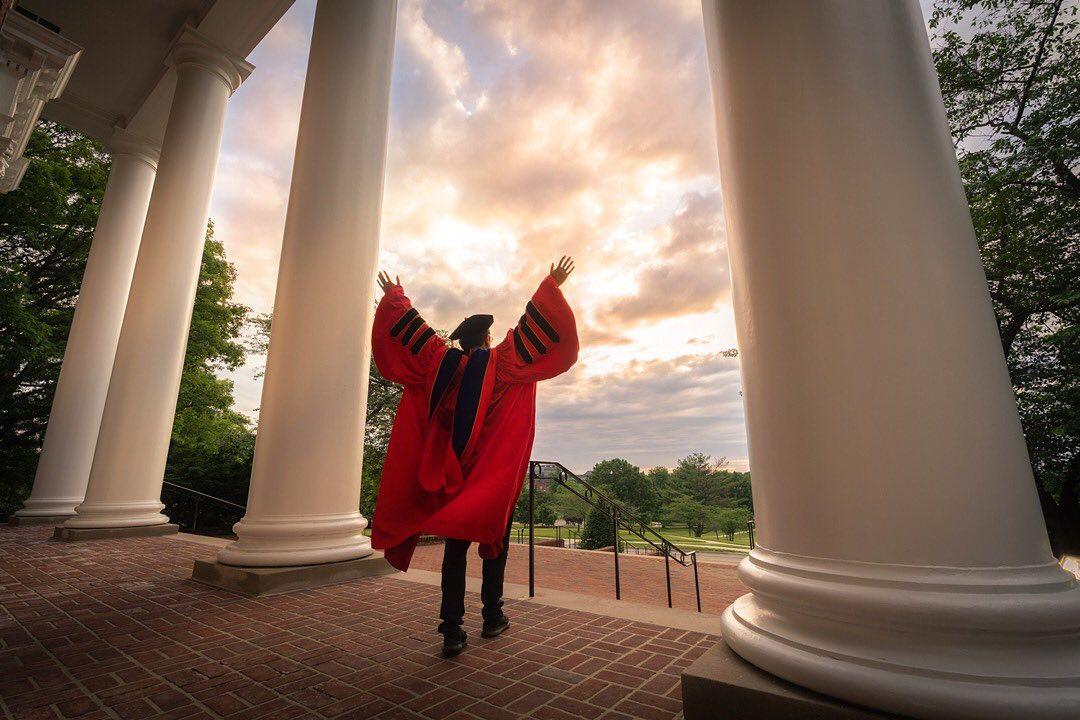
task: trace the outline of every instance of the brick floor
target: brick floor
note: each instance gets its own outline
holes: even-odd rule
[[[48,540],[48,528],[0,528],[0,708],[5,718],[174,718],[216,718],[274,720],[293,718],[444,718],[448,720],[676,718],[681,712],[679,672],[715,642],[716,637],[521,601],[506,603],[514,625],[501,639],[487,641],[479,638],[477,613],[469,613],[470,648],[457,659],[440,659],[433,619],[438,589],[393,577],[370,578],[332,587],[261,599],[247,599],[190,582],[191,561],[213,556],[214,548],[162,537],[65,543]],[[470,593],[470,608],[478,606],[478,598]]]
[[[610,598],[614,597],[614,560],[610,552],[570,550],[536,546],[536,586]],[[620,577],[623,600],[650,605],[667,605],[664,561],[660,556],[620,555]],[[736,566],[700,561],[698,568],[703,613],[719,614],[738,597],[750,591],[738,579]],[[696,610],[693,569],[671,562],[672,599],[674,608]],[[507,582],[528,584],[528,549],[526,545],[511,544],[506,573]],[[417,546],[411,567],[438,572],[441,566],[442,544]],[[482,564],[473,546],[470,550],[468,575],[480,578]]]

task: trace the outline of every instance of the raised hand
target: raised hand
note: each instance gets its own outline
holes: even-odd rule
[[[399,275],[392,281],[389,275],[384,271],[380,271],[378,278],[379,285],[384,294],[392,288],[396,286],[401,286]]]
[[[574,260],[568,256],[562,256],[557,266],[552,264],[550,270],[550,274],[557,286],[561,286],[574,269]]]

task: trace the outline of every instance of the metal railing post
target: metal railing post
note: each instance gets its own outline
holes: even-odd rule
[[[183,491],[177,497],[183,499],[194,497],[193,518],[189,530],[194,531],[197,526],[201,509],[201,502],[204,500],[226,506],[242,512],[246,510],[246,506],[181,485],[163,479],[162,492]],[[174,511],[179,523],[179,506]]]
[[[616,599],[620,601],[621,597],[620,571],[619,562],[619,540],[618,517],[618,509],[613,505],[612,512],[612,516],[614,536],[613,551],[614,559]]]
[[[692,560],[694,573],[695,589],[697,608],[697,612],[701,613],[701,606],[700,589],[698,571],[698,564],[696,550],[692,554]]]
[[[535,495],[535,468],[534,464],[530,462],[529,469],[529,567],[529,597],[535,597],[535,574],[534,531]]]
[[[674,604],[670,584],[670,562],[675,551],[680,554],[673,559],[683,567],[694,565],[696,598],[698,611],[701,612],[700,588],[696,554],[683,549],[655,530],[639,517],[583,479],[575,475],[558,462],[529,460],[530,498],[530,596],[534,596],[534,576],[535,570],[533,529],[535,524],[535,502],[533,498],[536,476],[543,466],[549,465],[558,472],[552,479],[587,504],[594,510],[611,515],[614,534],[612,550],[615,566],[616,598],[621,600],[621,573],[619,556],[624,550],[620,536],[620,523],[625,522],[628,532],[641,539],[646,545],[664,553],[669,608]],[[579,547],[583,530],[568,528],[565,536],[570,544]],[[632,552],[636,553],[642,549],[647,551],[647,547],[639,548],[628,540]],[[561,529],[556,529],[556,539],[563,537]]]
[[[668,607],[672,609],[672,594],[670,568],[670,548],[665,545],[664,551],[667,597]]]

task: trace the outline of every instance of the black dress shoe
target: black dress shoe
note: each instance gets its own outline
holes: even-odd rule
[[[504,632],[509,626],[509,620],[504,614],[500,619],[490,623],[484,623],[481,633],[482,637],[487,638],[493,638],[498,636]]]
[[[447,658],[455,656],[463,650],[467,643],[467,633],[462,629],[461,631],[444,635],[444,639],[442,649],[442,655]]]

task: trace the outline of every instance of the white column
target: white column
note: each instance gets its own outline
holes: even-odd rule
[[[1080,589],[1051,556],[918,3],[880,0],[704,0],[704,7],[760,545],[739,568],[751,592],[727,609],[722,624],[725,640],[741,657],[787,680],[860,704],[921,718],[1063,718],[1080,709]]]
[[[245,61],[213,46],[190,27],[180,36],[169,58],[178,78],[163,141],[157,178],[152,194],[108,392],[85,500],[76,510],[78,515],[64,523],[67,528],[102,528],[153,525],[167,522],[159,500],[202,253],[212,184],[217,161],[228,97],[252,69]]]
[[[239,540],[218,554],[221,563],[246,566],[277,566],[311,564],[354,559],[371,554],[370,542],[362,533],[367,521],[358,512],[365,417],[373,286],[378,252],[396,7],[396,0],[319,0],[309,58],[285,230],[247,513],[235,528]]]
[[[69,517],[84,498],[118,340],[158,161],[158,148],[122,130],[117,130],[107,148],[111,154],[111,169],[68,338],[32,492],[16,517],[23,519]]]

